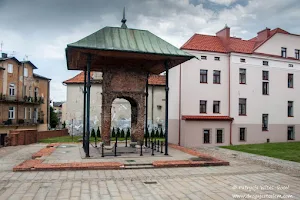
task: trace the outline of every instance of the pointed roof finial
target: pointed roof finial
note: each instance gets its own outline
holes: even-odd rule
[[[121,28],[127,28],[126,21],[127,21],[125,17],[125,6],[123,9],[123,19],[121,21],[122,23]]]

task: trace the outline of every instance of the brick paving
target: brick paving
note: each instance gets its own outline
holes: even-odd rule
[[[296,174],[287,174],[265,166],[234,158],[230,158],[230,166],[181,168],[161,168],[126,170],[105,170],[51,171],[13,172],[8,170],[8,165],[12,166],[17,164],[31,157],[32,154],[45,147],[45,145],[36,144],[16,148],[12,147],[5,148],[5,154],[0,148],[0,200],[10,199],[37,200],[44,199],[48,200],[57,199],[81,199],[85,200],[92,199],[144,199],[217,199],[234,199],[232,195],[252,195],[252,197],[263,195],[292,195],[293,198],[284,198],[287,199],[300,199],[300,178]],[[265,196],[261,199],[269,199]]]

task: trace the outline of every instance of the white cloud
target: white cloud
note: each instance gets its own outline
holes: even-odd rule
[[[209,1],[214,3],[228,6],[237,1],[238,0],[209,0]]]

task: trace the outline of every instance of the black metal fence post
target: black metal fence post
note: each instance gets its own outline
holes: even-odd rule
[[[154,143],[154,150],[156,150],[156,144],[157,142],[155,138]]]
[[[104,143],[102,143],[102,153],[101,157],[104,157]]]
[[[126,133],[125,140],[126,140],[125,145],[126,143],[125,147],[127,147],[127,135]]]
[[[117,147],[117,140],[118,138],[116,133],[116,139],[115,137],[116,142],[115,143]]]
[[[114,151],[115,149],[114,154],[115,158],[117,155],[117,142],[115,142],[115,143]]]
[[[143,147],[143,143],[141,143],[140,146],[140,156],[143,156],[142,147]]]
[[[152,141],[151,145],[152,143],[151,147],[152,151],[152,156],[154,156],[154,143]]]
[[[159,152],[159,145],[160,141],[158,139],[157,146],[157,152]]]
[[[163,153],[163,141],[161,141],[161,152],[159,153]]]

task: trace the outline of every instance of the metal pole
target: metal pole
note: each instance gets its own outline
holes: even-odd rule
[[[97,133],[95,133],[95,138],[94,136],[95,142],[95,147],[97,147]]]
[[[141,142],[140,149],[140,156],[143,156],[142,150],[143,142]]]
[[[104,157],[104,143],[102,143],[102,156],[100,157]]]
[[[163,153],[163,141],[161,141],[161,152],[159,153]]]
[[[159,150],[160,144],[159,146],[160,141],[158,139],[157,148],[157,152],[159,152]]]
[[[169,98],[168,100],[169,86],[169,69],[166,61],[165,63],[166,76],[165,93],[165,100],[166,98],[165,105],[165,154],[163,155],[168,155],[168,106]]]
[[[148,81],[149,77],[149,73],[147,73],[146,88],[146,105],[145,120],[145,132],[144,136],[148,136],[147,135],[148,129],[148,84],[149,86]],[[147,137],[146,137],[145,146],[147,146]]]
[[[87,61],[87,113],[86,111],[87,115],[86,121],[87,119],[86,126],[87,130],[86,135],[86,157],[90,157],[89,152],[89,146],[90,130],[90,94],[91,84],[90,80],[91,76],[90,69],[91,71],[91,56],[92,55],[88,54]]]
[[[74,142],[74,141],[73,138],[74,140],[73,135],[73,125],[74,127],[73,122],[73,118],[72,120],[72,134],[71,132],[72,136],[72,142]]]
[[[84,151],[86,151],[85,146],[85,139],[86,135],[85,137],[86,129],[86,74],[87,76],[86,71],[86,67],[84,70],[84,89],[83,93],[84,103],[83,108],[84,106],[83,113],[83,145]]]
[[[114,151],[115,149],[114,155],[116,158],[117,154],[117,142],[115,142]]]
[[[126,143],[125,147],[127,147],[127,134],[126,132],[125,141],[126,139]]]
[[[154,146],[153,148],[154,144],[152,141],[151,146],[152,152],[152,156],[154,156]]]

